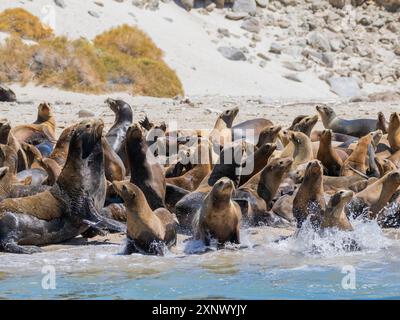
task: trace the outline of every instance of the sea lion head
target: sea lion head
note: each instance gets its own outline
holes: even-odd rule
[[[128,181],[114,181],[112,184],[113,188],[117,194],[121,197],[124,202],[125,206],[131,209],[142,209],[144,203],[148,203],[142,191],[139,187],[132,183]]]
[[[376,148],[376,147],[379,143],[383,136],[383,134],[382,130],[378,129],[378,130],[371,132],[372,136],[372,142],[375,148]]]
[[[378,157],[375,156],[375,162],[377,166],[381,177],[383,177],[386,173],[397,169],[396,165],[390,160],[389,159],[385,159]]]
[[[330,122],[336,117],[336,114],[332,108],[325,105],[321,106],[322,105],[317,105],[316,108],[317,112],[318,112],[325,127],[328,127]]]
[[[239,111],[239,109],[238,107],[234,107],[236,108],[229,109],[222,112],[219,116],[219,118],[223,120],[228,128],[232,128],[232,124],[237,115]]]
[[[354,192],[350,190],[341,190],[337,192],[336,192],[330,199],[328,203],[328,208],[334,208],[339,206],[342,208],[349,203],[352,198],[353,198]],[[341,214],[341,210],[337,211],[331,210],[326,210],[325,213],[335,214],[339,215]]]
[[[210,193],[212,196],[214,201],[215,200],[219,200],[226,199],[231,197],[234,189],[235,189],[235,186],[233,181],[226,177],[223,177],[217,181],[214,185]]]
[[[292,158],[287,157],[285,158],[277,158],[271,159],[265,168],[267,172],[273,172],[277,175],[281,175],[289,171],[293,162]]]
[[[70,143],[70,148],[77,148],[80,152],[82,159],[86,159],[91,153],[96,145],[101,139],[104,127],[104,122],[100,119],[85,119],[79,123],[73,131]]]
[[[309,179],[311,178],[313,180],[319,177],[322,177],[323,173],[323,167],[320,161],[318,160],[313,160],[308,163],[306,168],[305,173],[304,179]]]
[[[116,121],[123,120],[125,120],[131,122],[133,117],[132,114],[132,109],[130,105],[124,101],[122,100],[107,98],[105,102],[110,108],[113,111],[116,116]]]
[[[140,129],[140,125],[135,123],[136,124],[132,124],[128,129],[126,135],[126,140],[129,141],[135,140],[136,141],[142,141],[144,137],[144,134],[141,128]]]
[[[275,142],[278,135],[282,128],[280,125],[276,125],[274,126],[268,126],[266,127],[260,132],[259,137],[259,141],[262,141],[262,143],[273,142]]]
[[[51,105],[47,102],[42,102],[44,103],[40,103],[38,107],[38,120],[45,121],[49,120],[54,115],[53,112]]]
[[[325,142],[326,143],[330,141],[332,141],[332,137],[333,133],[331,129],[326,129],[322,130],[322,131],[320,135],[320,138],[321,142]]]
[[[389,127],[395,127],[397,128],[400,124],[400,117],[399,113],[395,112],[393,112],[390,116],[389,123]]]
[[[400,185],[400,170],[395,170],[386,174],[386,181],[390,181],[391,183],[396,185]]]
[[[301,120],[294,124],[295,125],[292,124],[291,130],[294,131],[298,131],[303,133],[309,136],[311,133],[311,131],[317,122],[318,120],[318,115],[313,115],[315,116],[303,116]]]
[[[295,146],[300,146],[305,144],[308,138],[304,133],[300,132],[290,131],[289,134],[289,140],[293,142]]]

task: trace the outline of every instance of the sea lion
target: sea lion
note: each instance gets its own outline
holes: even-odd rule
[[[190,157],[188,160],[189,163],[193,163],[193,167],[181,176],[166,179],[166,182],[187,190],[190,191],[194,191],[200,184],[203,180],[211,171],[211,143],[206,140],[205,141],[201,141],[192,155],[189,150],[188,156]]]
[[[193,225],[195,239],[203,241],[206,246],[209,246],[211,238],[215,238],[220,246],[227,242],[230,242],[238,244],[240,243],[240,226],[242,217],[240,207],[237,203],[232,200],[232,196],[235,186],[233,182],[227,178],[222,178],[216,182],[204,200],[200,210],[194,220]]]
[[[296,169],[298,166],[308,162],[313,159],[313,153],[311,141],[308,136],[301,132],[290,132],[290,140],[294,147],[293,154],[293,160],[292,169]],[[281,157],[288,157],[285,155],[281,154]],[[292,155],[288,155],[289,157]]]
[[[105,175],[107,180],[111,182],[116,181],[120,181],[125,179],[126,171],[124,164],[120,158],[110,146],[106,138],[102,137],[102,143],[104,154]]]
[[[388,132],[388,125],[385,117],[383,113],[382,112],[378,112],[378,118],[377,125],[377,129],[381,130],[384,133],[382,134],[387,134]]]
[[[284,176],[289,170],[293,161],[289,158],[282,158],[284,159],[275,158],[270,161],[263,169],[242,186],[237,189],[234,193],[233,199],[238,202],[245,201],[247,210],[242,210],[243,217],[252,225],[254,225],[260,222],[265,222],[271,224],[275,221],[268,211],[272,209],[272,201],[282,181]]]
[[[367,181],[368,183],[368,177],[363,176],[356,174],[357,175],[347,176],[338,176],[340,177],[332,176],[323,176],[323,187],[325,192],[330,193],[334,193],[341,190],[342,189],[350,189],[352,185],[363,181]]]
[[[398,168],[397,167],[390,159],[384,159],[377,157],[375,157],[375,161],[379,171],[380,175],[380,177],[382,177],[387,173]]]
[[[232,128],[233,141],[243,139],[255,145],[257,145],[260,133],[264,128],[268,127],[273,126],[272,121],[262,118],[257,118],[248,120],[235,125]]]
[[[237,115],[240,109],[236,107],[235,108],[229,109],[222,112],[218,117],[215,123],[213,128],[209,134],[208,138],[217,149],[219,149],[215,151],[218,152],[220,148],[224,147],[225,143],[229,143],[234,140],[233,135],[232,129],[232,124]]]
[[[43,143],[48,144],[52,146],[55,142],[55,132],[56,122],[54,114],[51,107],[48,103],[41,103],[38,107],[38,111],[37,120],[32,124],[26,124],[17,126],[11,129],[12,133],[18,142],[25,142],[33,145],[37,145]]]
[[[222,151],[219,159],[213,168],[210,174],[206,176],[195,191],[185,195],[176,203],[175,212],[180,222],[180,227],[185,228],[191,225],[194,215],[200,208],[204,199],[215,183],[223,177],[226,177],[233,181],[236,186],[239,184],[240,174],[240,170],[246,150],[245,143],[238,141],[224,147]]]
[[[302,116],[296,117],[292,124],[287,130],[301,132],[305,134],[309,137],[311,136],[311,132],[318,120],[318,115],[313,115],[315,116]]]
[[[390,117],[388,131],[387,139],[388,139],[390,146],[394,152],[399,150],[400,148],[400,114],[396,112],[393,112]]]
[[[49,157],[50,159],[54,160],[57,164],[61,166],[61,167],[64,166],[65,162],[66,161],[69,149],[69,144],[75,129],[77,128],[78,124],[74,124],[64,129],[58,139]]]
[[[338,155],[336,151],[332,146],[332,130],[323,130],[320,138],[320,142],[317,154],[317,158],[322,164],[325,167],[327,175],[332,176],[339,176],[340,172],[343,162]]]
[[[351,190],[341,190],[334,194],[330,199],[325,210],[322,215],[321,224],[321,229],[330,228],[336,228],[340,230],[347,231],[352,231],[353,228],[344,210],[345,206],[349,203],[352,198],[354,194]]]
[[[351,154],[343,163],[340,173],[341,176],[350,176],[358,173],[354,172],[357,171],[363,173],[361,174],[366,174],[368,168],[366,163],[366,159],[368,151],[368,147],[371,143],[373,137],[374,136],[370,133],[359,139],[356,147]]]
[[[93,204],[93,199],[89,196],[88,183],[88,161],[94,148],[101,143],[102,130],[104,125],[102,121],[84,120],[77,128],[72,136],[66,163],[55,185],[49,190],[30,197],[11,199],[6,199],[0,202],[0,250],[15,253],[33,253],[41,250],[35,246],[61,242],[73,238],[91,227],[98,229],[106,227],[118,231],[124,231],[123,226],[100,216]]]
[[[361,119],[347,120],[339,118],[336,114],[333,109],[327,106],[316,106],[316,110],[317,110],[326,129],[331,129],[333,132],[346,134],[351,136],[360,137],[364,136],[373,131],[377,129],[378,121],[375,119]]]
[[[2,119],[0,119],[0,144],[7,144],[9,133],[11,130],[11,125],[8,119],[4,118]]]
[[[267,143],[275,143],[279,135],[280,130],[281,132],[282,127],[278,125],[274,126],[270,126],[265,128],[260,132],[258,141],[256,146],[258,147],[258,148]]]
[[[389,201],[392,197],[395,192],[400,185],[400,170],[396,170],[388,173],[381,178],[375,182],[371,184],[366,188],[360,192],[355,195],[352,200],[346,208],[346,212],[348,215],[357,216],[362,215],[373,219],[377,216],[380,211]]]
[[[269,159],[273,153],[276,149],[276,144],[272,143],[267,143],[263,145],[253,153],[248,155],[244,161],[243,160],[240,176],[239,186],[244,184],[248,181],[255,175],[261,171],[267,164]]]
[[[133,115],[131,106],[127,103],[121,100],[116,100],[109,98],[105,100],[105,102],[115,114],[115,119],[113,124],[105,136],[109,144],[116,154],[118,154],[121,159],[128,169],[128,163],[127,158],[125,152],[124,142],[126,135],[126,133],[133,120]]]
[[[127,210],[127,238],[128,240],[123,252],[125,254],[130,254],[136,252],[155,254],[164,254],[164,247],[170,247],[176,244],[177,236],[177,227],[179,223],[175,215],[170,213],[166,208],[159,208],[153,211],[150,207],[142,190],[137,186],[125,180],[120,182],[113,182],[113,186],[116,191],[123,200]]]
[[[148,152],[148,147],[141,129],[138,124],[133,124],[128,129],[126,133],[125,146],[125,150],[127,157],[131,176],[130,181],[134,184],[141,188],[146,197],[148,203],[151,209],[154,210],[161,207],[165,207],[165,191],[166,183],[163,169],[151,152]]]
[[[303,180],[299,188],[293,201],[293,214],[297,222],[297,227],[300,228],[309,215],[310,216],[314,226],[318,225],[322,214],[325,209],[325,205],[323,185],[323,168],[319,160],[313,160],[308,163]]]

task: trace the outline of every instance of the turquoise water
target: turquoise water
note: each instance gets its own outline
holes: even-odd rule
[[[241,231],[245,248],[231,248],[199,254],[187,253],[203,251],[198,243],[179,241],[176,252],[170,252],[164,257],[143,256],[139,255],[123,256],[117,254],[121,248],[119,244],[78,246],[29,256],[0,255],[0,299],[26,299],[187,299],[216,298],[239,299],[294,299],[298,298],[313,299],[400,299],[400,246],[399,233],[394,231],[384,234],[375,223],[358,223],[351,237],[357,240],[361,248],[359,252],[345,252],[340,247],[343,235],[337,232],[320,237],[306,230],[298,235],[297,239],[289,239],[276,243],[272,242],[280,235],[280,230],[269,228],[254,228]],[[54,266],[56,273],[56,288],[48,290],[42,289],[42,267],[49,265]],[[343,266],[352,266],[355,271],[355,289],[343,289],[342,280],[345,275],[342,271]]]

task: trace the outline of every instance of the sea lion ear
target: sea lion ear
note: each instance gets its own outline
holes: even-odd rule
[[[23,185],[27,186],[32,184],[32,176],[30,176],[26,177],[23,181]]]
[[[163,120],[163,122],[161,122],[160,127],[161,130],[165,132],[166,132],[167,128],[166,124]]]

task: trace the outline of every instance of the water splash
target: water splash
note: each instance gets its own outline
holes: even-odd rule
[[[393,240],[387,238],[375,220],[366,220],[361,217],[349,220],[353,227],[354,231],[343,231],[336,228],[328,228],[323,230],[317,231],[313,228],[312,223],[308,218],[294,236],[285,239],[269,245],[274,249],[291,253],[295,253],[307,256],[333,257],[346,255],[363,254],[374,252],[387,248],[393,244]]]

